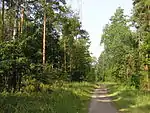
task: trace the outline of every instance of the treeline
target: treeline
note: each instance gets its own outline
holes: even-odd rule
[[[2,0],[1,2],[0,27],[1,30],[0,37],[0,91],[17,91],[24,87],[28,86],[30,84],[34,84],[33,81],[37,83],[50,84],[57,80],[72,81],[89,81],[89,73],[92,69],[92,58],[88,49],[90,45],[89,36],[86,30],[82,29],[82,25],[77,14],[72,11],[71,9],[66,6],[66,2],[63,0],[8,0]]]
[[[124,15],[123,9],[119,8],[116,10],[115,14],[111,17],[110,22],[110,23],[105,26],[102,37],[101,44],[104,44],[104,50],[100,56],[98,62],[97,68],[99,80],[107,81],[108,80],[117,81],[134,86],[138,88],[146,89],[150,89],[150,36],[150,4],[149,0],[133,0],[133,9],[132,16],[130,17],[126,15]]]

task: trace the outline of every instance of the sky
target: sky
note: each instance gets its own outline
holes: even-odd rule
[[[130,15],[133,6],[132,5],[132,0],[82,0],[82,7],[78,4],[81,4],[81,0],[68,0],[68,4],[71,5],[72,9],[74,10],[78,10],[80,6],[80,8],[82,13],[81,19],[82,23],[84,29],[89,33],[90,37],[91,44],[90,48],[90,52],[94,54],[91,55],[97,58],[98,58],[100,54],[103,50],[103,46],[100,46],[100,42],[102,33],[104,26],[108,23],[110,18],[115,12],[118,7],[120,7],[124,9],[124,13],[127,15]]]
[[[70,4],[73,10],[78,10],[80,8],[82,13],[81,19],[82,24],[84,29],[89,33],[90,37],[91,44],[90,48],[90,52],[94,54],[91,55],[94,56],[97,58],[98,58],[100,54],[103,50],[103,46],[100,46],[100,42],[102,33],[104,26],[108,23],[110,18],[115,12],[118,7],[119,7],[123,8],[126,15],[130,15],[133,6],[132,5],[132,0],[66,0],[69,6]],[[82,8],[81,6],[80,4],[82,4]]]

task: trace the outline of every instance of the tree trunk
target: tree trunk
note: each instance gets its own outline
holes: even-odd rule
[[[18,23],[17,19],[18,9],[18,1],[16,1],[15,11],[15,15],[13,16],[15,16],[14,21],[13,34],[12,40],[13,39],[14,41],[17,33],[17,28],[18,24],[17,21]]]
[[[23,7],[21,13],[21,18],[20,29],[21,35],[23,33],[23,29],[24,17],[24,9]]]
[[[3,42],[4,38],[4,33],[5,35],[4,30],[4,23],[5,25],[4,18],[4,12],[5,8],[4,4],[4,0],[2,0],[2,26],[1,35],[2,33],[1,39]]]
[[[12,39],[14,40],[16,35],[17,29],[17,19],[15,17],[14,23],[13,34],[13,38]]]
[[[64,71],[66,74],[66,40],[64,38]]]
[[[45,52],[46,40],[46,13],[44,13],[44,21],[43,25],[44,23],[43,28],[44,26],[43,33],[43,67],[45,64],[45,60],[46,60],[45,56]]]
[[[149,52],[146,56],[146,61],[147,63],[145,67],[145,71],[147,71],[146,79],[147,81],[147,90],[150,90],[150,86],[149,79],[150,69],[149,71],[150,67],[148,63],[149,57]]]
[[[72,70],[72,53],[70,51],[70,74]]]

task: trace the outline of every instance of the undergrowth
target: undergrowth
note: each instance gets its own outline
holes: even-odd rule
[[[109,84],[108,87],[110,92],[109,96],[112,98],[114,103],[118,109],[121,113],[150,113],[150,92],[140,90],[136,89],[133,87],[128,86],[119,84]]]
[[[49,86],[52,90],[52,92],[48,92],[42,91],[44,92],[23,93],[18,93],[12,94],[4,92],[0,94],[0,113],[87,113],[91,93],[95,87],[96,86],[91,83],[84,82],[80,83],[64,83],[60,85],[56,85]]]

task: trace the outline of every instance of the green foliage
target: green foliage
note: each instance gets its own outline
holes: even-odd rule
[[[149,73],[150,68],[149,63],[149,35],[149,27],[150,29],[149,22],[149,5],[147,4],[147,0],[144,3],[144,0],[138,1],[140,0],[134,0],[134,5],[133,14],[131,18],[127,20],[127,16],[123,14],[123,9],[119,8],[115,12],[114,16],[111,17],[110,22],[110,23],[105,26],[102,37],[101,44],[104,44],[104,50],[102,54],[100,55],[97,67],[98,72],[99,76],[99,80],[106,81],[120,81],[120,82],[128,84],[137,88],[139,88],[143,86],[143,84],[146,88],[148,86],[149,88],[149,78],[150,71]],[[135,28],[137,29],[134,31],[130,30],[131,26]],[[147,85],[145,86],[144,84],[147,83]]]
[[[132,20],[133,18],[134,25],[137,29],[137,38],[139,41],[139,53],[140,61],[139,61],[142,66],[142,69],[140,69],[141,73],[142,73],[142,77],[143,76],[141,81],[144,79],[145,79],[147,80],[143,82],[141,82],[141,84],[142,85],[146,83],[144,82],[147,82],[147,84],[149,87],[148,83],[149,84],[150,68],[149,61],[150,61],[149,57],[150,58],[149,54],[150,52],[149,53],[150,46],[149,48],[150,37],[149,39],[150,33],[150,26],[149,22],[150,18],[149,16],[150,14],[149,9],[150,11],[150,7],[149,0],[142,0],[140,1],[134,0],[134,6],[133,15]],[[143,69],[144,66],[148,68],[147,70]],[[144,73],[141,72],[145,71]],[[149,89],[148,87],[147,89]]]
[[[0,66],[0,74],[1,86],[2,90],[3,88],[8,90],[9,91],[13,89],[14,91],[18,88],[20,88],[21,82],[21,81],[23,74],[27,74],[28,72],[28,58],[27,60],[23,53],[20,46],[18,41],[11,41],[13,42],[1,43],[0,44],[0,58],[1,56],[0,63],[1,61]]]
[[[123,112],[128,113],[149,113],[150,107],[149,103],[150,99],[150,97],[149,92],[146,92],[142,90],[138,90],[134,88],[136,87],[130,87],[125,85],[119,84],[109,84],[108,87],[110,90],[110,92],[108,96],[110,96],[111,97],[113,102],[114,102],[116,107],[118,108],[121,113]]]
[[[1,99],[0,100],[0,112],[3,113],[7,112],[7,113],[11,112],[16,113],[39,113],[43,112],[46,113],[78,113],[87,113],[88,111],[89,100],[91,95],[90,93],[93,89],[96,86],[90,83],[82,82],[84,83],[63,83],[65,84],[61,87],[57,85],[53,87],[52,85],[51,87],[54,92],[50,93],[47,92],[35,93],[30,94],[26,93],[8,94],[4,93],[0,95]]]
[[[104,43],[104,48],[105,50],[101,55],[99,59],[99,65],[98,70],[99,68],[99,73],[101,74],[99,78],[102,80],[104,80],[107,78],[111,78],[112,76],[112,80],[115,78],[119,80],[123,81],[129,77],[133,74],[134,64],[131,64],[131,62],[134,62],[133,58],[132,58],[134,46],[135,41],[132,37],[132,33],[129,28],[128,23],[128,21],[123,13],[123,9],[119,8],[115,11],[117,12],[111,18],[111,23],[107,25],[106,26],[103,32],[102,39],[101,43]],[[134,43],[129,43],[131,41]]]
[[[82,25],[77,14],[67,7],[64,0],[60,0],[48,2],[43,0],[38,1],[34,0],[30,1],[22,0],[10,1],[6,0],[4,6],[4,10],[2,11],[3,19],[0,13],[0,28],[4,28],[2,30],[5,34],[1,33],[3,40],[1,40],[0,45],[0,91],[6,90],[11,92],[12,91],[18,91],[23,88],[27,86],[26,82],[30,78],[31,83],[27,85],[29,85],[29,90],[36,90],[35,85],[33,79],[38,85],[43,84],[53,84],[53,82],[57,80],[72,81],[82,81],[86,80],[87,76],[91,69],[91,62],[92,64],[90,53],[88,49],[90,45],[89,40],[89,36],[87,32],[82,29]],[[46,49],[46,63],[44,66],[42,63],[43,51],[42,47],[43,45],[43,41],[42,37],[43,33],[43,22],[44,12],[46,16],[46,34],[45,32],[46,40],[45,38],[46,45],[45,49]]]

